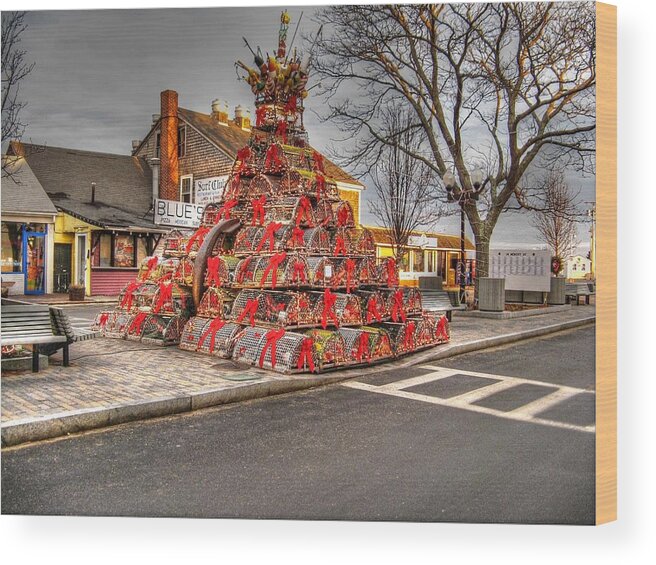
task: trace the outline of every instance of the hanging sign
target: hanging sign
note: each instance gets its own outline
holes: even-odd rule
[[[546,292],[550,292],[551,264],[551,252],[546,250],[503,250],[490,250],[489,276],[493,278],[505,278],[505,290],[514,290]]]
[[[228,175],[213,177],[195,180],[195,203],[205,205],[212,202],[218,202],[223,194],[225,185],[229,177]]]
[[[199,226],[202,214],[204,209],[204,205],[194,204],[170,200],[156,199],[154,211],[154,224],[176,227],[194,228]]]
[[[436,237],[428,237],[425,233],[420,235],[412,235],[408,237],[408,246],[413,247],[425,248],[427,247],[434,248],[438,248],[438,241]]]

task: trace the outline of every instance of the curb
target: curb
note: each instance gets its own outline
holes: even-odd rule
[[[227,389],[208,389],[181,396],[160,398],[128,404],[120,404],[99,408],[89,408],[8,422],[1,425],[1,443],[3,448],[36,441],[55,438],[89,430],[142,420],[184,413],[211,407],[250,400],[333,384],[363,375],[363,367],[342,371],[340,374],[291,378],[254,383],[244,382]],[[402,360],[385,364],[390,368],[411,366],[516,342],[594,323],[596,317],[593,316],[534,329],[497,336],[418,353]],[[380,365],[365,369],[365,374],[380,370]]]

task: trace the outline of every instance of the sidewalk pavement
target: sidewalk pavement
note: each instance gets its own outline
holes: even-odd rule
[[[70,305],[71,306],[77,306],[93,304],[115,304],[117,301],[117,296],[105,296],[101,295],[93,296],[88,296],[82,301],[70,301],[68,295],[64,293],[55,293],[51,294],[31,295],[11,295],[6,298],[37,304],[44,304],[62,306]]]
[[[2,447],[133,421],[162,416],[329,384],[381,370],[380,364],[328,372],[317,375],[283,375],[251,367],[237,366],[233,362],[204,354],[187,352],[175,347],[148,346],[139,342],[102,338],[73,344],[71,351],[71,367],[62,367],[60,354],[52,355],[50,367],[38,373],[8,373],[2,375],[1,422]],[[565,310],[543,315],[516,319],[492,320],[454,315],[450,342],[385,364],[385,369],[433,361],[472,351],[497,346],[595,322],[595,306],[575,306]]]

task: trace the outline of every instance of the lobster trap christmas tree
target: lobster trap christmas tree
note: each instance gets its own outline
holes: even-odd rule
[[[255,68],[238,62],[255,97],[256,119],[248,144],[238,151],[221,201],[206,205],[200,226],[190,237],[175,231],[167,236],[160,255],[145,259],[137,280],[125,288],[114,311],[100,314],[96,325],[110,335],[164,344],[178,343],[182,348],[283,372],[316,372],[333,367],[366,363],[405,354],[449,340],[447,317],[423,313],[419,290],[400,286],[397,265],[391,257],[377,264],[372,233],[357,226],[350,203],[342,198],[321,154],[311,148],[303,122],[309,61],[286,51],[288,14],[282,13],[278,47],[274,55],[263,57],[259,48],[253,52]]]

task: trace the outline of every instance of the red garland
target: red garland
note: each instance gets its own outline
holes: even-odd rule
[[[283,119],[278,121],[276,129],[275,134],[281,138],[283,143],[286,144],[287,142],[287,124],[286,120]]]
[[[140,283],[134,281],[129,283],[125,289],[123,297],[120,304],[120,309],[131,310],[135,291],[141,287]]]
[[[296,259],[294,263],[293,273],[292,280],[299,283],[306,283],[307,281],[305,270],[305,263],[300,259]]]
[[[224,326],[226,322],[218,318],[214,318],[205,331],[201,336],[199,341],[198,348],[202,347],[203,344],[208,336],[211,336],[210,341],[209,352],[213,353],[215,347],[216,335]]]
[[[279,149],[277,145],[273,144],[268,149],[266,154],[264,166],[265,170],[270,170],[270,166],[273,161],[276,168],[280,168],[282,165],[282,160],[280,154]]]
[[[334,255],[346,255],[346,248],[344,239],[341,235],[337,235],[336,238],[336,243],[334,251]]]
[[[278,268],[283,261],[285,260],[287,255],[285,251],[272,256],[271,257],[263,273],[260,285],[262,288],[266,283],[266,279],[271,272],[272,288],[275,289],[277,284],[277,276]]]
[[[252,155],[252,152],[249,146],[245,146],[237,152],[237,160],[243,163],[249,160]]]
[[[322,319],[322,328],[326,329],[329,317],[333,319],[335,327],[339,327],[339,322],[336,316],[334,308],[337,298],[337,294],[331,292],[327,287],[324,292],[323,306]]]
[[[337,214],[338,226],[346,226],[349,222],[350,216],[348,207],[345,205],[340,207]]]
[[[446,316],[441,316],[440,320],[436,329],[436,336],[438,340],[443,339],[447,341],[449,340],[448,327],[448,322]]]
[[[240,271],[237,275],[237,282],[239,283],[243,283],[246,274],[253,257],[249,255],[245,260]]]
[[[403,298],[403,292],[401,289],[397,289],[393,296],[393,301],[391,315],[393,321],[397,323],[399,316],[404,323],[406,320],[406,314],[404,309]]]
[[[357,351],[356,356],[357,361],[361,362],[366,355],[368,363],[371,359],[370,345],[369,342],[369,337],[368,333],[363,331],[360,335],[358,341],[358,347]]]
[[[379,322],[383,321],[382,320],[382,316],[378,310],[376,301],[375,296],[369,298],[367,305],[367,324],[371,323],[374,318]]]
[[[315,151],[313,153],[313,167],[315,172],[325,173],[324,164],[324,160],[322,155]]]
[[[403,345],[405,350],[408,351],[412,350],[414,347],[414,335],[416,326],[414,321],[410,321],[406,326],[405,330],[404,341]]]
[[[195,232],[189,240],[186,246],[185,250],[188,255],[194,245],[197,241],[200,248],[206,235],[209,233],[210,229],[209,227],[201,227]]]
[[[313,345],[314,343],[312,338],[305,338],[302,342],[298,360],[297,365],[297,369],[303,369],[307,365],[310,371],[310,372],[314,372],[315,368],[313,356]]]
[[[282,224],[277,222],[270,222],[266,227],[263,236],[258,245],[255,252],[260,252],[264,246],[265,242],[269,241],[269,251],[273,251],[275,243],[275,232],[282,227]]]
[[[214,257],[209,257],[207,261],[207,271],[205,281],[205,286],[211,286],[214,282],[217,287],[222,287],[222,282],[219,273],[219,268],[221,263],[221,259],[218,255]]]
[[[258,298],[251,298],[247,300],[247,301],[243,311],[236,320],[236,323],[242,323],[242,322],[248,314],[250,320],[250,325],[255,327],[255,314],[257,313],[258,305]]]
[[[279,339],[281,339],[285,334],[285,330],[286,329],[282,328],[277,330],[269,330],[265,335],[266,341],[259,358],[259,365],[262,369],[264,362],[266,353],[269,348],[271,349],[271,364],[272,368],[275,368],[276,362],[276,345]]]
[[[302,196],[299,201],[299,212],[296,218],[296,227],[298,227],[303,220],[306,220],[309,226],[312,227],[312,217],[311,213],[312,209],[312,204],[307,196]]]
[[[292,237],[290,243],[294,246],[299,246],[304,247],[304,230],[298,227],[294,227],[292,231]]]
[[[258,198],[254,198],[251,202],[253,209],[253,215],[251,225],[253,226],[257,225],[262,226],[265,220],[265,213],[266,195],[262,195]]]
[[[103,312],[100,316],[98,324],[100,328],[104,328],[106,325],[109,319],[109,312]]]
[[[256,127],[261,127],[264,123],[265,118],[267,109],[266,106],[261,106],[256,109]]]
[[[159,313],[164,306],[170,302],[172,307],[172,298],[173,282],[168,283],[162,282],[159,285],[159,289],[158,298],[157,302],[153,308],[153,313]]]
[[[351,293],[352,283],[352,279],[354,272],[356,264],[353,259],[350,258],[345,261],[346,277],[346,289],[347,293]]]
[[[144,323],[149,313],[145,312],[138,312],[134,318],[131,323],[127,333],[131,335],[140,335],[142,331]],[[133,329],[135,330],[133,333]]]
[[[218,217],[219,219],[223,219],[227,220],[230,219],[231,210],[238,204],[238,199],[232,199],[225,202],[219,210]]]

